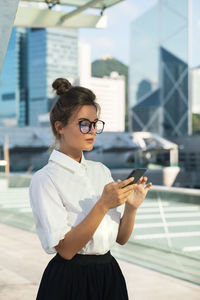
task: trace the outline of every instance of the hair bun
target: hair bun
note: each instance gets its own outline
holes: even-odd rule
[[[52,86],[54,90],[56,90],[57,95],[61,95],[65,93],[71,88],[72,88],[72,86],[70,82],[66,79],[62,78],[58,78],[53,82]]]

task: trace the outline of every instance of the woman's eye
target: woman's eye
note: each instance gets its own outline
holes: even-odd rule
[[[87,122],[82,122],[81,125],[84,126],[89,126],[89,122],[85,121]]]

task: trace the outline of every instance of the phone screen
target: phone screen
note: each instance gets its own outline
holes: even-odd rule
[[[135,177],[134,178],[133,182],[129,183],[128,185],[135,183],[137,183],[137,181],[138,181],[140,177],[142,177],[147,170],[147,168],[139,168],[137,169],[133,169],[133,171],[128,175],[127,179],[131,177]]]

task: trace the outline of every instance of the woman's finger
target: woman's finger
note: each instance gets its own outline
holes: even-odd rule
[[[122,180],[119,184],[118,182],[118,187],[121,188],[122,188],[126,187],[129,183],[133,182],[134,178],[135,177],[132,177],[127,179],[123,181]]]
[[[134,185],[135,184],[132,184],[128,185],[120,189],[119,190],[120,195],[124,195],[125,193],[133,191]]]
[[[152,185],[151,181],[150,183],[148,183],[145,187],[145,189],[149,189]]]
[[[143,178],[142,184],[145,185],[148,179],[146,176],[144,177]]]
[[[141,176],[137,182],[137,184],[141,184],[143,180],[143,175],[142,178]]]
[[[141,184],[145,185],[148,179],[147,177],[142,177],[138,180],[137,184]]]

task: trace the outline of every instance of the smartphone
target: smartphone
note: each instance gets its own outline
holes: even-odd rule
[[[140,177],[142,177],[147,170],[147,168],[140,168],[136,169],[133,169],[131,173],[130,173],[126,179],[131,178],[129,177],[134,177],[134,180],[127,185],[130,185],[134,183],[138,183],[136,182],[138,181]]]

